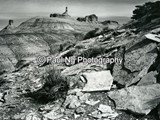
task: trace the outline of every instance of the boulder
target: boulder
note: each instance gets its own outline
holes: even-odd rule
[[[112,75],[111,75],[110,71],[101,71],[97,72],[83,73],[82,75],[86,80],[87,82],[85,86],[82,91],[88,92],[99,91],[103,91],[110,90],[112,85],[113,79]]]
[[[100,104],[98,110],[99,110],[103,113],[112,113],[113,112],[111,107],[103,104]]]
[[[157,36],[159,35],[148,33],[150,34],[146,34],[145,37],[148,39],[152,40],[156,42],[160,42],[160,36]]]
[[[142,71],[140,71],[138,75],[129,82],[125,85],[128,86],[129,86],[133,84],[138,82],[139,81],[147,74],[150,67],[153,63],[152,61],[151,63],[144,67]]]
[[[42,120],[43,118],[43,116],[35,112],[31,112],[30,110],[30,113],[25,116],[25,120]]]
[[[108,93],[108,95],[111,99],[115,101],[116,107],[116,109],[123,110],[128,110],[133,112],[134,113],[141,114],[145,114],[145,115],[149,114],[152,109],[156,108],[156,107],[160,102],[160,91],[159,93],[160,88],[160,84],[151,84],[153,85],[138,86],[134,86],[127,88],[122,89],[117,91],[112,91]]]
[[[82,107],[78,107],[75,112],[77,113],[75,114],[82,114],[86,112],[86,110]]]
[[[118,113],[111,109],[111,107],[107,105],[101,104],[100,103],[98,110],[95,111],[88,115],[91,116],[96,119],[102,119],[107,118],[105,119],[110,120],[111,118],[111,120],[116,118],[118,115]]]
[[[63,105],[66,107],[71,108],[69,109],[74,109],[79,107],[81,105],[80,101],[77,96],[71,95],[67,96],[67,97]]]
[[[115,81],[119,84],[124,86],[127,85],[125,84],[130,85],[139,81],[147,72],[150,67],[154,62],[158,55],[156,46],[157,47],[156,43],[152,43],[152,42],[142,38],[143,39],[138,41],[138,42],[133,43],[132,44],[130,47],[128,44],[121,48],[115,56],[117,58],[122,58],[123,60],[122,64],[121,65],[115,64],[114,68],[113,69],[113,73],[114,81]]]
[[[64,116],[63,114],[59,114],[53,110],[48,113],[44,115],[44,119],[41,120],[55,120],[59,119]]]
[[[126,49],[125,58],[125,64],[124,62],[125,67],[129,69],[131,72],[140,71],[146,66],[156,59],[158,55],[157,53],[156,46],[157,48],[157,44],[155,43],[153,43],[145,39],[143,40],[140,42],[139,42],[127,50]]]
[[[160,32],[160,27],[157,28],[151,31],[152,34],[159,34]]]
[[[137,85],[141,86],[144,85],[149,85],[154,84],[158,81],[156,79],[156,75],[157,75],[159,74],[155,71],[156,72],[152,71],[150,72],[143,77]]]
[[[124,67],[124,57],[125,51],[123,47],[121,47],[117,53],[115,55],[116,58],[121,58],[123,60],[121,64],[115,64],[113,68],[113,72],[114,82],[117,82],[120,87],[122,86],[120,85],[125,86],[130,80],[131,79],[135,76],[136,76],[136,73],[132,73],[132,75],[129,70]]]

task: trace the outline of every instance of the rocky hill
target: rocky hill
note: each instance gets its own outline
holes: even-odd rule
[[[44,55],[46,56],[57,52],[60,51],[60,45],[64,47],[68,47],[64,44],[70,46],[79,40],[82,40],[85,34],[90,31],[95,29],[96,28],[102,27],[102,25],[98,24],[81,23],[73,19],[57,18],[48,18],[36,17],[28,20],[24,22],[17,27],[11,27],[14,26],[9,24],[9,25],[1,31],[0,32],[0,53],[1,59],[0,66],[0,73],[4,71],[10,70],[14,70],[14,67],[18,61],[23,60],[33,60],[36,56],[40,55]]]

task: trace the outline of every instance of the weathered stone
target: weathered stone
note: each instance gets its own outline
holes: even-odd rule
[[[145,85],[149,85],[154,84],[158,81],[156,79],[156,75],[157,75],[159,74],[155,71],[156,72],[152,72],[154,71],[150,72],[143,77],[137,85],[141,86]]]
[[[134,86],[127,88],[122,89],[117,91],[112,91],[108,93],[109,97],[113,100],[115,101],[116,105],[116,109],[125,110],[129,110],[133,112],[134,113],[142,114],[146,114],[146,115],[160,103],[160,97],[159,99],[160,94],[159,89],[160,91],[160,84],[152,84],[154,85],[138,86]]]
[[[43,116],[37,113],[33,112],[32,112],[28,114],[27,114],[25,118],[25,120],[42,120],[43,118]]]
[[[155,34],[159,34],[160,32],[160,27],[158,28],[157,28],[151,31],[151,33]]]
[[[101,104],[100,103],[98,110],[99,110],[103,113],[107,113],[105,112],[109,113],[112,113],[113,112],[110,106],[105,105]]]
[[[126,86],[129,86],[133,84],[138,82],[138,80],[139,82],[141,78],[142,79],[148,72],[148,70],[153,63],[153,60],[149,65],[145,66],[142,71],[140,71],[138,75],[126,84]]]
[[[92,98],[91,100],[87,100],[85,103],[89,105],[93,106],[99,103],[100,101],[101,100],[94,101]]]
[[[156,42],[160,42],[160,37],[157,36],[159,35],[148,33],[150,34],[145,35],[145,37]]]
[[[131,72],[140,71],[146,66],[156,59],[157,55],[158,57],[156,49],[157,46],[156,43],[152,43],[144,39],[144,40],[138,43],[129,49],[125,51],[125,61],[124,66],[130,70]]]
[[[121,34],[122,33],[126,32],[126,29],[120,29],[116,31]]]
[[[90,116],[97,119],[101,119],[101,117],[102,119],[101,112],[97,110],[88,115]]]
[[[39,111],[44,112],[48,112],[49,111],[54,112],[58,110],[58,108],[59,110],[61,105],[60,104],[56,104],[52,105],[46,104],[48,105],[43,106],[45,107],[41,107],[40,106]]]
[[[151,41],[148,41],[145,39],[142,40],[136,43],[132,43],[134,44],[130,46],[130,47],[126,49],[126,47],[121,48],[115,56],[115,57],[120,58],[124,59],[123,60],[122,64],[120,65],[115,64],[113,69],[113,73],[114,81],[121,85],[127,85],[127,86],[132,84],[135,83],[140,80],[140,78],[144,76],[150,67],[154,62],[158,55],[156,49],[156,43],[152,43]],[[144,72],[141,72],[142,71]]]
[[[128,69],[127,70],[124,66],[124,56],[125,52],[124,48],[120,48],[118,52],[116,53],[115,57],[117,58],[121,58],[122,59],[122,63],[120,64],[115,64],[113,68],[113,75],[114,81],[121,85],[123,85],[123,86],[127,84],[132,78],[136,76],[137,73],[135,73],[131,74]]]
[[[77,113],[75,114],[82,114],[86,112],[86,110],[82,107],[78,107],[75,112]]]
[[[0,93],[0,99],[2,99],[3,95],[3,93]]]
[[[24,119],[25,120],[25,113],[17,113],[19,114],[14,115],[13,119],[17,120]]]
[[[63,117],[63,114],[60,114],[56,113],[54,110],[44,115],[44,117],[49,119],[52,120],[61,119],[59,118]],[[46,118],[46,120],[47,120],[47,119]]]
[[[0,103],[4,103],[5,101],[5,95],[8,93],[0,93]]]
[[[110,106],[103,105],[101,104],[98,109],[98,110],[95,111],[90,114],[88,114],[94,118],[99,119],[108,118],[109,120],[112,119],[116,118],[118,115],[118,113],[112,110]]]
[[[111,107],[106,105],[100,104],[98,110],[99,110],[103,113],[101,114],[102,118],[114,118],[118,116],[118,113],[113,110],[112,109]]]
[[[90,92],[93,91],[103,91],[110,90],[112,85],[113,79],[112,75],[111,75],[110,71],[102,71],[98,72],[84,73],[81,75],[87,80],[87,84],[85,86],[82,91]]]
[[[73,109],[79,107],[81,105],[80,101],[77,96],[70,95],[68,96],[67,97],[63,105],[66,107],[68,106],[68,108]]]
[[[81,95],[81,92],[83,96],[83,93],[81,91],[83,90],[79,89],[72,89],[74,90],[69,90],[68,93],[68,95],[76,95],[78,93],[79,94],[80,93]]]
[[[81,101],[81,103],[87,102],[86,101],[90,98],[88,97],[92,94],[86,93],[80,96],[78,96],[80,101]]]

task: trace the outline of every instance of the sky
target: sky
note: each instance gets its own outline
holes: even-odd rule
[[[0,19],[21,18],[25,17],[40,16],[49,16],[50,13],[63,13],[65,9],[66,6],[68,6],[69,12],[70,15],[74,17],[75,16],[85,16],[91,14],[95,14],[100,17],[113,16],[124,16],[131,17],[133,11],[135,7],[133,6],[137,5],[142,4],[149,1],[156,1],[154,0],[0,0]]]
[[[86,15],[95,14],[97,15],[100,21],[107,20],[113,20],[117,21],[122,24],[125,23],[131,19],[129,19],[132,15],[132,11],[135,9],[135,5],[140,5],[146,3],[144,2],[152,1],[150,2],[157,1],[158,0],[0,0],[0,30],[4,28],[8,23],[9,18],[14,20],[14,25],[17,26],[21,23],[32,17],[39,16],[50,17],[48,16],[52,13],[63,13],[65,10],[66,5],[68,7],[69,15],[70,15],[75,18],[78,17],[85,17]]]

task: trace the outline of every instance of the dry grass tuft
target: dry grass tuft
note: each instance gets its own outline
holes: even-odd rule
[[[45,79],[45,83],[43,87],[40,90],[30,93],[27,94],[27,97],[31,97],[38,102],[42,103],[46,103],[60,99],[65,99],[67,94],[68,88],[69,90],[69,85],[67,79],[68,78],[63,77],[60,72],[60,71],[54,69],[49,71],[47,77],[43,78]]]

